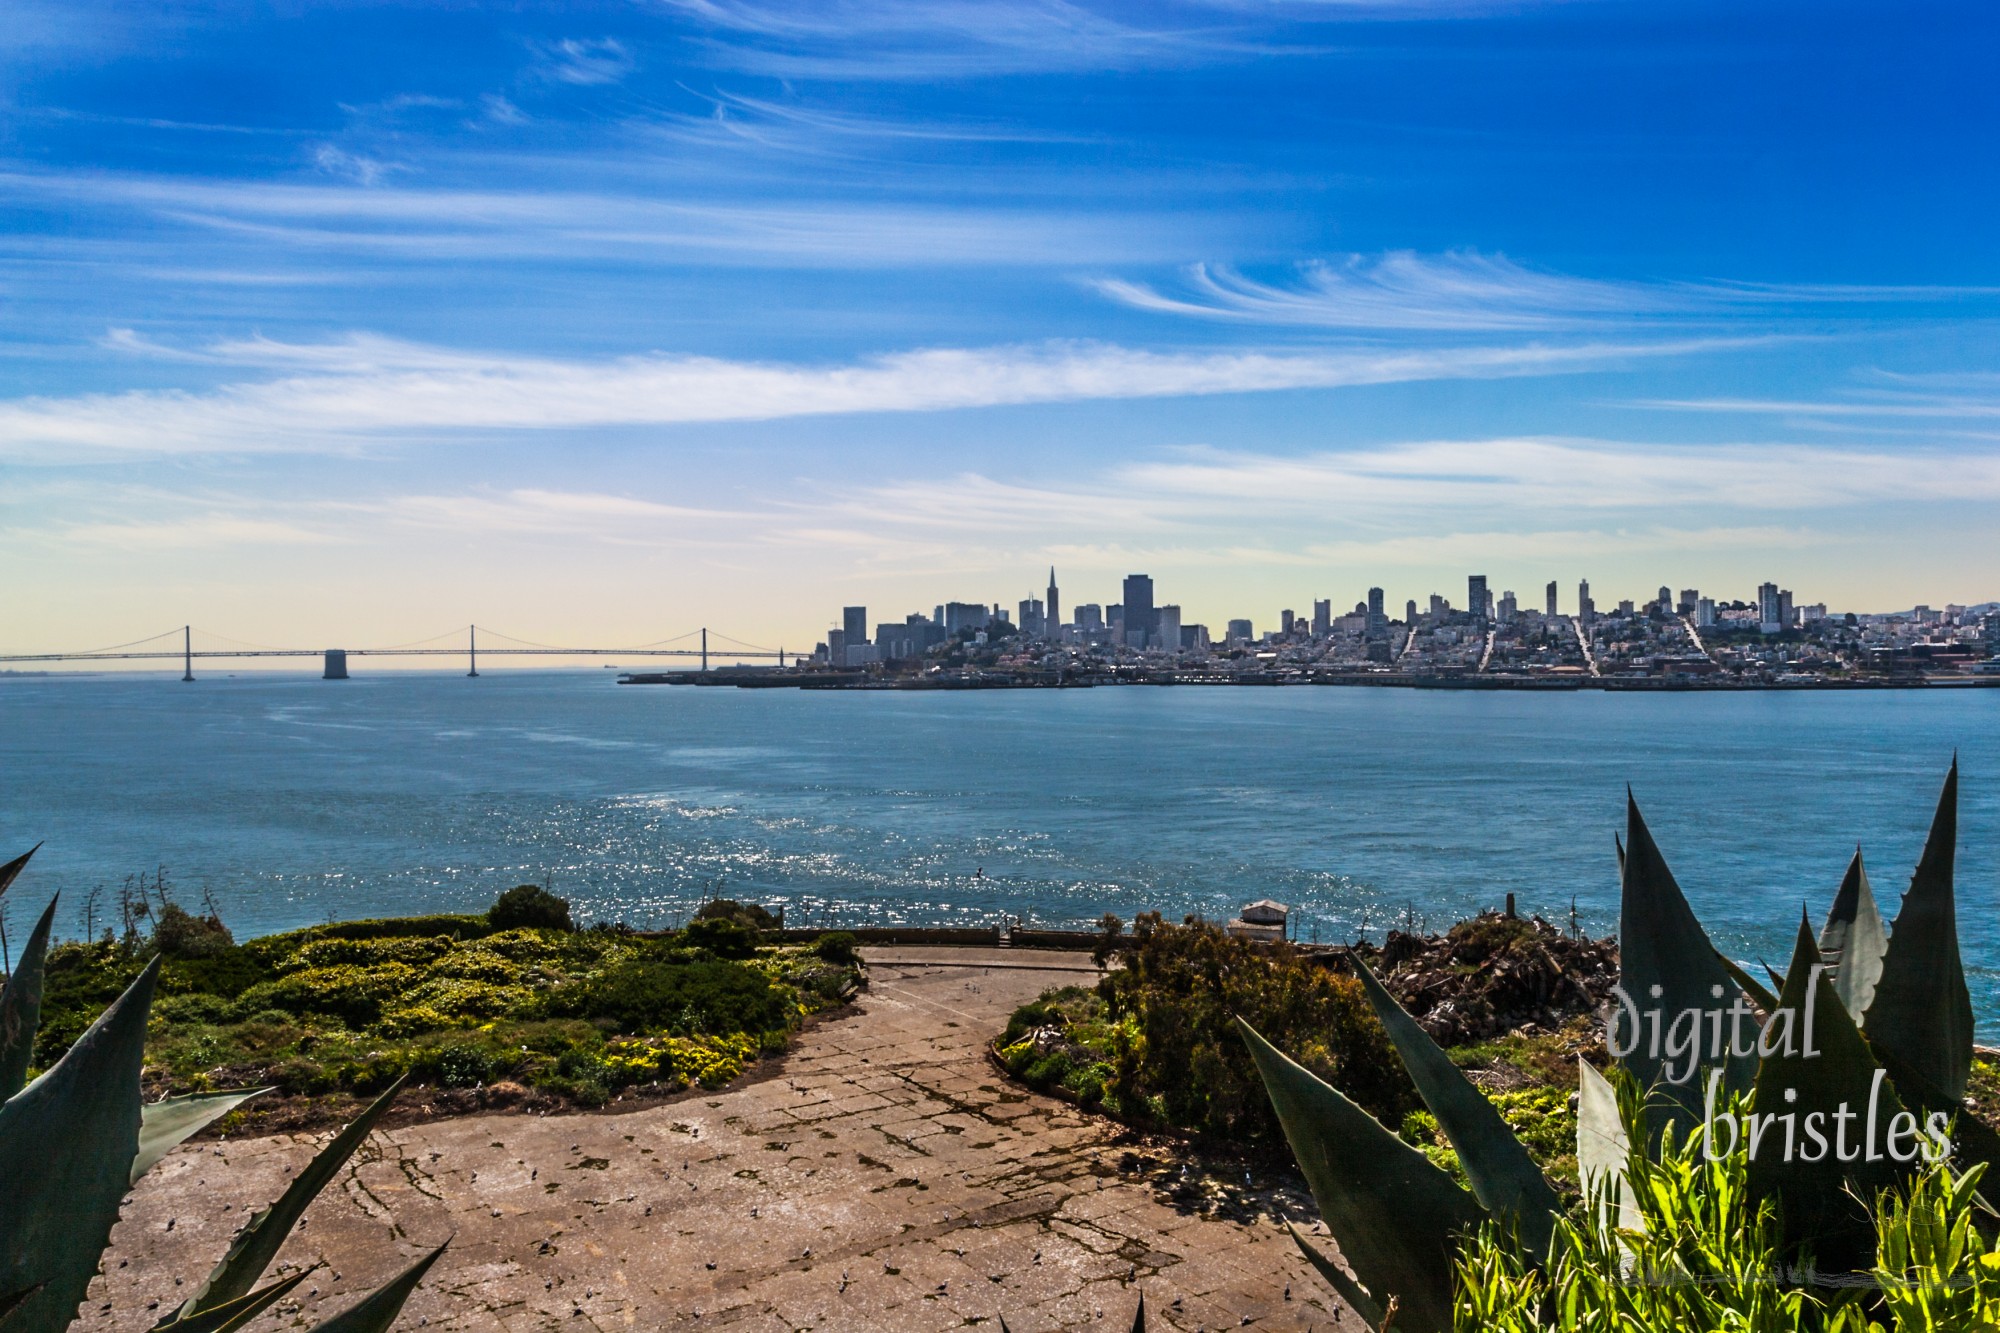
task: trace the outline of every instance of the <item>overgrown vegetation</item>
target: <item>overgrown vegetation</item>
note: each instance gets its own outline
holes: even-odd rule
[[[50,1064],[155,957],[159,960],[158,994],[148,1038],[146,1080],[150,1096],[267,1084],[295,1098],[372,1095],[402,1076],[445,1090],[479,1090],[471,1105],[495,1105],[541,1096],[597,1107],[629,1087],[659,1091],[726,1084],[762,1053],[780,1050],[803,1018],[842,1004],[861,982],[851,937],[794,948],[763,948],[749,912],[709,914],[678,934],[650,938],[612,927],[571,930],[568,903],[534,885],[507,890],[488,913],[344,922],[236,943],[213,916],[197,918],[170,903],[151,912],[152,930],[49,949],[37,1065]],[[299,1110],[268,1099],[242,1115],[285,1118]]]

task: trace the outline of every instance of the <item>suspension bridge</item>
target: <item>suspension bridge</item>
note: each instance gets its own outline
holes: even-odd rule
[[[487,629],[484,645],[479,627],[471,626],[409,643],[383,647],[308,649],[257,645],[204,631],[202,646],[196,646],[191,625],[130,642],[81,652],[0,655],[0,665],[19,664],[159,660],[181,662],[184,681],[195,681],[194,663],[199,659],[319,658],[323,664],[323,679],[348,679],[348,659],[360,657],[464,657],[468,677],[477,678],[480,655],[491,657],[598,657],[698,659],[701,671],[709,671],[711,654],[731,662],[773,660],[782,668],[788,659],[784,649],[748,644],[716,632],[713,649],[710,629],[691,630],[673,638],[627,647],[567,647],[519,639]],[[462,635],[463,643],[444,642]]]

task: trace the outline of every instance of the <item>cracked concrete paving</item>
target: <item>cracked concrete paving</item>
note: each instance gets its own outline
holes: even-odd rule
[[[1078,983],[1093,969],[1078,955],[1027,951],[871,950],[870,984],[851,1015],[805,1032],[772,1077],[623,1114],[469,1116],[380,1131],[287,1243],[280,1262],[325,1264],[264,1327],[307,1326],[447,1237],[452,1244],[407,1307],[400,1328],[845,1330],[919,1333],[1006,1320],[1015,1333],[1086,1327],[1128,1328],[1136,1293],[1145,1291],[1154,1328],[1302,1330],[1360,1326],[1308,1270],[1276,1218],[1314,1216],[1309,1198],[1285,1182],[1252,1186],[1122,1135],[1116,1126],[1003,1081],[983,1052],[1012,1009],[1053,985]],[[248,1210],[274,1199],[320,1138],[282,1136],[186,1145],[135,1190],[81,1327],[106,1330],[147,1328],[173,1302],[217,1259]]]

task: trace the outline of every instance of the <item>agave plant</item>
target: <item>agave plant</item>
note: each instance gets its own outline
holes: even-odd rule
[[[1696,1014],[1749,1022],[1756,1041],[1705,1041],[1697,1018],[1694,1069],[1652,1032],[1628,1043],[1620,1061],[1642,1142],[1632,1143],[1612,1083],[1580,1061],[1578,1160],[1585,1191],[1630,1231],[1638,1216],[1619,1195],[1631,1154],[1656,1146],[1670,1125],[1678,1142],[1708,1131],[1716,1106],[1729,1107],[1730,1152],[1739,1133],[1782,1131],[1785,1151],[1748,1152],[1747,1186],[1756,1200],[1774,1200],[1780,1222],[1780,1257],[1794,1272],[1836,1274],[1864,1271],[1873,1263],[1876,1229],[1865,1202],[1909,1180],[1915,1160],[1896,1156],[1894,1134],[1950,1126],[1949,1148],[1959,1167],[2000,1163],[2000,1135],[1960,1111],[1973,1058],[1973,1017],[1957,940],[1953,886],[1958,774],[1954,758],[1924,848],[1891,932],[1884,930],[1858,849],[1817,937],[1802,919],[1790,965],[1766,987],[1713,949],[1630,796],[1621,860],[1621,993],[1660,1016]],[[1462,1239],[1496,1227],[1534,1264],[1545,1258],[1562,1209],[1558,1195],[1494,1107],[1357,958],[1355,971],[1422,1098],[1458,1155],[1469,1190],[1333,1088],[1240,1025],[1283,1128],[1346,1269],[1293,1230],[1308,1260],[1370,1325],[1430,1333],[1452,1328],[1453,1272]],[[1845,1160],[1846,1122],[1859,1119],[1867,1107],[1866,1142]],[[1809,1157],[1811,1127],[1837,1125],[1841,1141]],[[1800,1014],[1811,1039],[1793,1041]]]
[[[59,1333],[70,1326],[100,1263],[130,1186],[178,1144],[265,1089],[229,1091],[143,1102],[140,1080],[147,1023],[160,965],[157,956],[57,1062],[32,1082],[27,1081],[42,1001],[45,959],[56,903],[53,899],[40,918],[0,996],[0,1333]],[[275,1203],[251,1215],[208,1277],[155,1328],[180,1333],[223,1333],[240,1327],[290,1293],[313,1270],[307,1269],[259,1288],[256,1284],[309,1204],[365,1139],[400,1089],[399,1080],[321,1150]],[[444,1250],[440,1245],[354,1305],[317,1325],[318,1333],[380,1333],[390,1327],[419,1280]],[[0,894],[13,883],[34,852],[0,866]]]

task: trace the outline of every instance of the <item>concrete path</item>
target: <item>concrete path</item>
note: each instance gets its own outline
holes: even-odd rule
[[[1001,1078],[982,1052],[1012,1009],[1052,985],[1087,983],[1096,973],[1081,955],[1023,951],[873,950],[870,985],[854,1014],[807,1032],[772,1077],[626,1114],[469,1116],[379,1132],[357,1165],[322,1196],[282,1257],[329,1265],[300,1289],[314,1294],[252,1327],[309,1326],[442,1239],[453,1243],[408,1306],[401,1329],[709,1329],[919,1333],[1007,1321],[1014,1332],[1128,1326],[1137,1292],[1146,1292],[1153,1329],[1358,1329],[1300,1259],[1275,1216],[1314,1217],[1311,1202],[1292,1186],[1184,1165],[1172,1144],[1134,1139],[1060,1101],[1026,1093]],[[137,1188],[82,1327],[142,1330],[198,1280],[251,1208],[274,1198],[316,1140],[290,1136],[195,1145],[175,1153]]]

